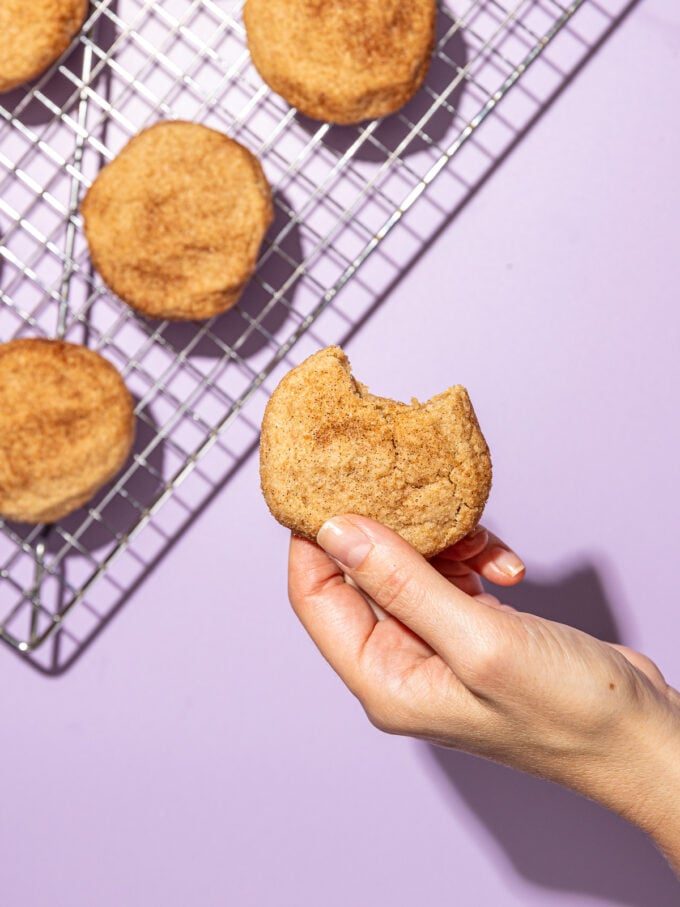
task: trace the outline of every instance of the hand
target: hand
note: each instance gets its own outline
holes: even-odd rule
[[[394,532],[364,517],[342,516],[323,525],[316,544],[294,537],[290,545],[289,592],[294,609],[323,655],[362,704],[374,726],[390,733],[410,735],[484,756],[564,784],[612,808],[652,834],[677,867],[680,863],[680,695],[668,686],[658,668],[648,658],[625,647],[604,643],[578,630],[509,608],[483,591],[479,575],[499,585],[512,585],[523,578],[523,562],[498,539],[482,529],[428,563]],[[362,592],[383,609],[378,616]]]

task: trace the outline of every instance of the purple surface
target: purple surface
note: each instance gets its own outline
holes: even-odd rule
[[[298,627],[285,600],[286,533],[271,520],[259,495],[256,460],[251,456],[70,670],[49,678],[6,651],[0,652],[0,687],[4,691],[3,782],[0,825],[4,903],[58,907],[234,904],[244,907],[368,904],[561,905],[615,904],[662,907],[677,903],[679,893],[661,859],[641,836],[603,811],[563,791],[497,767],[376,733]],[[673,0],[641,3],[346,345],[358,376],[379,394],[424,398],[455,381],[468,385],[494,454],[496,479],[487,519],[524,554],[530,566],[526,591],[512,601],[639,647],[657,659],[671,681],[680,684],[675,569],[680,503],[677,483],[680,321],[677,305],[680,126],[675,88],[680,74],[680,16]],[[432,212],[423,206],[409,229],[429,235]],[[328,318],[314,333],[322,340],[333,332]],[[446,181],[438,199],[446,208]]]

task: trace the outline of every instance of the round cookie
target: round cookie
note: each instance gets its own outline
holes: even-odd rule
[[[56,521],[84,504],[121,469],[129,455],[134,437],[133,401],[118,371],[102,356],[84,347],[60,341],[26,339],[0,344],[0,517],[30,523],[48,523]]]
[[[0,93],[6,92],[40,75],[64,52],[84,22],[88,7],[88,0],[1,0],[0,5]]]
[[[260,451],[260,472],[263,494],[274,518],[298,534],[314,540],[324,521],[343,512],[368,516],[392,528],[425,556],[433,556],[468,534],[478,524],[491,487],[491,458],[466,390],[458,385],[422,404],[414,400],[410,405],[371,395],[351,374],[349,362],[341,349],[332,347],[316,353],[286,375],[272,395],[264,414]]]
[[[108,286],[129,305],[148,317],[178,320],[207,319],[234,306],[255,268],[261,243],[273,217],[272,194],[259,162],[247,149],[216,130],[194,123],[175,121],[156,124],[134,137],[116,158],[100,172],[80,206],[92,260]]]
[[[428,71],[435,40],[436,0],[247,0],[244,11],[248,43],[253,62],[264,81],[290,104],[313,119],[340,124],[351,124],[393,113],[407,103],[421,86]]]

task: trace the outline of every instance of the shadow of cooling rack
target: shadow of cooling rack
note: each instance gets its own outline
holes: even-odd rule
[[[86,508],[51,528],[0,523],[0,636],[39,670],[58,675],[70,666],[256,446],[260,419],[269,392],[285,371],[321,345],[344,342],[370,314],[437,233],[469,199],[634,4],[607,0],[566,3],[547,0],[451,0],[440,7],[435,58],[425,87],[399,115],[358,127],[333,127],[308,122],[265,88],[249,62],[238,3],[217,3],[212,0],[95,0],[81,36],[53,69],[28,88],[0,97],[0,338],[60,335],[103,352],[122,372],[135,398],[139,427],[134,455],[122,474]],[[259,155],[275,191],[277,213],[253,282],[236,309],[210,322],[182,326],[140,319],[108,292],[91,270],[81,231],[77,202],[98,171],[137,130],[162,117],[201,121],[233,135]]]

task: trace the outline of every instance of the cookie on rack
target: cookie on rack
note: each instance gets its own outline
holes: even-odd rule
[[[282,379],[267,405],[263,421],[260,452],[260,471],[263,494],[274,518],[298,534],[314,540],[324,521],[338,514],[351,513],[368,516],[394,529],[424,555],[430,558],[468,534],[479,521],[491,488],[491,459],[466,390],[458,385],[422,404],[415,400],[409,405],[373,395],[353,378],[347,358],[341,349],[332,346],[311,356]]]
[[[244,13],[249,48],[254,65],[266,83],[289,103],[311,118],[338,124],[351,124],[393,113],[407,103],[422,85],[429,67],[435,40],[436,0],[272,0],[247,0]]]
[[[22,339],[0,344],[0,517],[33,524],[54,522],[83,505],[122,468],[129,456],[134,438],[133,401],[117,369],[99,354],[84,347],[65,342],[42,339]]]
[[[65,51],[83,24],[88,10],[88,0],[6,0],[0,1],[0,93],[6,92],[40,75]]]
[[[234,306],[254,271],[261,244],[273,217],[272,192],[257,158],[243,146],[216,130],[187,121],[161,122],[137,134],[111,163],[104,167],[85,196],[81,209],[92,261],[108,286],[123,300],[147,317],[177,320],[207,319]]]

